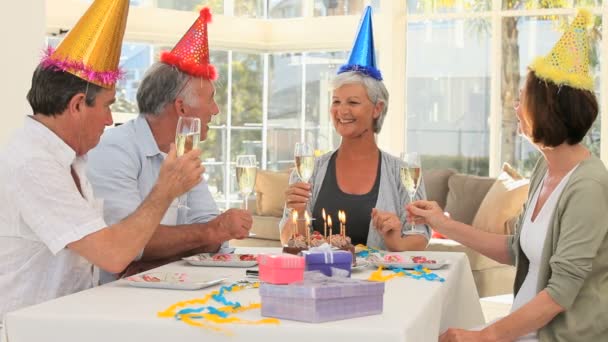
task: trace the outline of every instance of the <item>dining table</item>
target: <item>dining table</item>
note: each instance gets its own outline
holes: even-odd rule
[[[437,341],[440,334],[450,327],[471,328],[483,326],[484,320],[476,288],[467,256],[462,252],[399,252],[403,257],[420,256],[446,263],[442,268],[430,271],[445,281],[430,280],[408,276],[395,277],[385,281],[382,314],[318,323],[310,323],[281,319],[271,324],[226,324],[210,323],[193,327],[177,317],[159,317],[159,313],[176,303],[201,298],[223,286],[252,278],[246,276],[246,271],[257,268],[195,266],[181,259],[148,272],[184,273],[191,277],[204,277],[208,279],[225,279],[222,283],[198,290],[143,288],[133,286],[132,282],[123,279],[5,314],[3,331],[5,342],[47,341],[78,342],[139,341],[153,342],[178,341],[184,342],[197,341],[263,341],[274,342],[345,341],[361,341],[414,342]],[[252,287],[244,290],[225,293],[226,299],[246,305],[261,302],[259,288]],[[281,253],[281,248],[244,247],[235,249],[236,254]],[[258,321],[264,319],[259,308],[235,313],[242,321]],[[351,278],[366,279],[377,269],[372,266],[354,271]],[[391,270],[384,270],[383,275],[393,274]]]

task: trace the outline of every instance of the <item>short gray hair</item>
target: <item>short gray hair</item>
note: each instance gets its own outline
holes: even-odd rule
[[[192,87],[186,83],[191,79],[191,76],[182,72],[175,67],[161,62],[156,62],[147,71],[137,91],[137,102],[140,113],[151,115],[157,115],[161,113],[166,106],[176,100],[180,92],[183,96],[185,101],[189,103],[192,102],[191,89],[186,89]]]
[[[379,133],[382,127],[388,108],[389,94],[383,82],[356,71],[348,71],[337,75],[332,82],[332,89],[334,90],[346,84],[360,84],[364,86],[367,92],[368,97],[372,103],[376,104],[381,101],[384,105],[379,117],[374,120],[374,133]]]

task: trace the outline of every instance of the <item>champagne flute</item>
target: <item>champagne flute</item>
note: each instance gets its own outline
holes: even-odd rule
[[[199,118],[187,117],[179,116],[176,132],[176,147],[177,157],[180,157],[189,152],[196,147],[198,147],[200,141],[201,123]],[[189,209],[187,205],[187,194],[184,194],[178,198],[178,209]]]
[[[421,164],[419,156],[417,153],[402,153],[401,157],[400,178],[403,185],[408,193],[410,199],[410,203],[414,201],[417,192],[420,184],[421,176]],[[414,230],[416,224],[408,225],[410,231]]]
[[[236,170],[237,182],[239,190],[243,197],[244,205],[244,209],[247,210],[248,208],[248,197],[253,191],[255,185],[257,169],[256,164],[256,155],[238,155],[236,159]]]
[[[313,172],[314,166],[314,152],[310,144],[302,142],[298,142],[295,146],[294,155],[296,170],[298,176],[302,182],[309,182]]]

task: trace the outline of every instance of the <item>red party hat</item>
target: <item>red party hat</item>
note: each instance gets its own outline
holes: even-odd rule
[[[170,52],[163,52],[161,55],[161,61],[167,64],[173,65],[183,72],[193,76],[211,80],[217,80],[218,74],[215,67],[210,64],[210,59],[208,43],[208,32],[207,25],[211,20],[212,16],[209,7],[204,7],[200,12],[199,16],[193,24],[176,45]]]

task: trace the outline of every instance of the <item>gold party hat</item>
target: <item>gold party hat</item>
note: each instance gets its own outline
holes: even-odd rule
[[[555,83],[557,85],[566,85],[576,88],[586,90],[593,91],[594,87],[593,79],[590,73],[589,60],[590,41],[589,36],[588,27],[592,22],[592,15],[588,10],[580,9],[574,20],[547,56],[537,58],[528,67],[534,71],[539,78]]]
[[[61,43],[56,50],[48,49],[42,63],[43,67],[68,72],[85,80],[105,88],[113,89],[116,82],[121,76],[121,72],[118,67],[129,8],[129,0],[95,0],[89,8]]]

